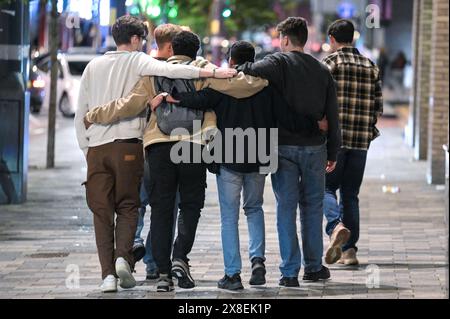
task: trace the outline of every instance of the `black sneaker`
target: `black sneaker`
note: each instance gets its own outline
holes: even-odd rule
[[[178,286],[181,288],[186,289],[194,288],[195,286],[195,282],[190,273],[189,267],[190,267],[187,263],[182,260],[178,259],[174,259],[172,265],[171,273],[173,277],[177,278],[178,282]]]
[[[174,286],[172,278],[167,274],[160,274],[157,284],[157,292],[169,292],[174,290]]]
[[[137,244],[134,244],[132,251],[134,258],[135,263],[136,263],[142,259],[145,255],[146,254],[146,250],[144,245],[140,243],[135,243]]]
[[[322,268],[320,271],[316,272],[305,272],[303,279],[305,281],[311,281],[316,282],[320,280],[326,280],[330,278],[330,272],[328,268],[324,266],[322,266]]]
[[[155,270],[149,271],[147,271],[146,278],[146,280],[154,280],[159,278],[159,272],[156,268]]]
[[[239,274],[234,274],[231,278],[227,275],[225,275],[218,283],[218,288],[223,289],[234,291],[241,290],[245,289],[244,288],[242,284],[241,278]]]
[[[284,276],[280,279],[279,284],[279,286],[288,287],[300,287],[299,282],[297,277],[284,277]]]
[[[257,257],[252,260],[252,272],[249,284],[253,286],[262,285],[264,285],[266,282],[265,276],[266,272],[264,261],[262,258]]]

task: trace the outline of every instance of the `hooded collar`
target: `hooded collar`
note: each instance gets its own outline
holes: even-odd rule
[[[190,57],[183,55],[175,55],[171,57],[167,60],[168,63],[175,64],[179,64],[188,62],[192,62],[193,61]]]

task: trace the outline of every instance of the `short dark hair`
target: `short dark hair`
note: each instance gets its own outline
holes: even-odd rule
[[[123,16],[118,18],[112,27],[112,34],[115,42],[117,46],[131,43],[131,38],[135,35],[142,38],[147,38],[148,33],[148,29],[144,22],[134,17],[130,16]]]
[[[198,36],[192,32],[188,31],[182,31],[177,34],[172,40],[172,47],[175,55],[182,55],[187,56],[194,60],[196,59],[197,53],[200,48],[200,40]]]
[[[353,23],[349,20],[344,19],[340,19],[331,24],[331,25],[328,30],[328,35],[334,37],[338,43],[352,43],[354,39],[355,28]]]
[[[254,62],[255,60],[255,50],[254,46],[250,43],[246,41],[237,41],[232,45],[230,49],[229,54],[231,58],[235,63],[239,65],[248,62]]]
[[[288,36],[290,41],[296,46],[303,47],[306,43],[308,39],[308,24],[305,18],[298,17],[290,17],[278,24],[277,29],[283,36]]]

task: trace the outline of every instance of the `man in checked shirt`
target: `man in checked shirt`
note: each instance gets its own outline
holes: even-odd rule
[[[323,63],[328,66],[336,82],[339,110],[339,115],[342,134],[342,148],[338,154],[336,170],[326,176],[326,189],[324,201],[324,213],[328,222],[326,231],[330,238],[330,243],[326,253],[325,261],[329,264],[337,263],[348,265],[358,265],[356,242],[359,238],[359,201],[358,196],[364,173],[368,150],[372,141],[380,135],[375,125],[383,110],[382,88],[379,69],[372,61],[365,57],[352,45],[355,29],[351,21],[345,20],[338,20],[331,25],[328,32],[333,53],[324,59]],[[336,193],[338,189],[340,193],[340,202],[338,203]]]

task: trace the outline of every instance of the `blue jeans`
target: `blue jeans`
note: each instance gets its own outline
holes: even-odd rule
[[[361,150],[341,149],[338,155],[336,170],[326,176],[326,188],[324,202],[324,214],[327,220],[326,232],[330,237],[336,225],[342,222],[351,232],[350,240],[342,247],[343,251],[353,248],[357,251],[356,244],[359,238],[359,227],[360,223],[359,201],[358,197],[364,174],[367,157],[367,151]],[[340,201],[338,202],[336,193],[339,188],[340,194]]]
[[[144,184],[142,181],[140,191],[140,195],[141,207],[139,208],[139,212],[137,230],[136,229],[134,244],[144,244],[144,240],[141,236],[142,231],[144,227],[144,219],[146,211],[146,208],[149,203],[148,204],[147,193]]]
[[[144,175],[143,180],[141,185],[140,194],[141,206],[139,209],[138,223],[136,232],[135,237],[134,244],[144,244],[144,240],[141,234],[144,227],[144,220],[146,212],[146,208],[149,204],[148,195],[148,191],[150,183],[150,176],[148,167],[147,162],[144,166]],[[146,265],[146,272],[153,272],[158,269],[152,253],[151,237],[150,228],[149,230],[145,244],[146,253],[144,257],[143,256],[143,261]],[[175,234],[176,223],[178,212],[179,197],[179,193],[177,191],[174,213],[174,217],[173,234]],[[173,242],[174,237],[173,235],[172,242]]]
[[[305,272],[315,272],[320,271],[322,267],[323,245],[322,233],[323,211],[323,202],[325,186],[325,172],[327,156],[326,144],[318,146],[279,146],[279,167],[277,172],[272,175],[272,183],[277,205],[277,223],[280,251],[282,261],[279,268],[284,277],[297,277],[301,268],[302,258],[297,235],[297,207],[301,208],[300,213],[303,259],[305,267]]]
[[[249,257],[250,261],[254,258],[258,257],[265,260],[265,229],[263,205],[263,197],[265,181],[266,176],[258,173],[240,173],[221,167],[219,176],[217,174],[217,182],[221,216],[221,232],[225,272],[226,275],[231,276],[241,272],[242,264],[240,252],[239,232],[238,228],[240,205],[241,191],[243,191],[243,207],[247,220],[249,236]]]

